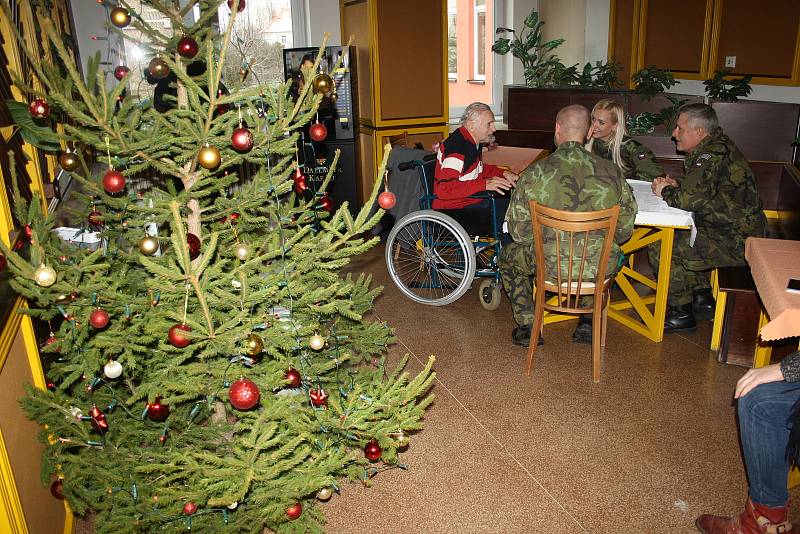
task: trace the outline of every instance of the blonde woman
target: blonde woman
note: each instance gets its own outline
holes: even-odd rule
[[[663,168],[657,163],[653,152],[626,134],[624,109],[618,102],[611,100],[601,100],[593,107],[591,115],[592,121],[588,136],[588,141],[585,146],[587,150],[605,159],[613,161],[622,171],[626,179],[644,180],[651,182],[657,177],[666,176]]]

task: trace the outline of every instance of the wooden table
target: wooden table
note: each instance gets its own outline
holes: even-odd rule
[[[482,160],[485,164],[489,164],[507,168],[518,175],[529,166],[533,162],[543,158],[549,154],[549,150],[541,149],[525,148],[521,147],[499,146],[497,148],[484,150]]]
[[[765,342],[786,338],[800,336],[800,294],[786,291],[789,278],[800,278],[800,241],[759,238],[751,238],[746,239],[745,257],[750,266],[751,274],[763,306],[759,328],[759,337]],[[767,343],[761,343],[758,347],[754,361],[754,367],[761,367],[770,364],[771,348]]]

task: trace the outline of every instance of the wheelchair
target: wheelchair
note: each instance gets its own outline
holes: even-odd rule
[[[433,177],[435,166],[435,155],[429,154],[422,159],[400,163],[397,168],[402,171],[417,169],[424,194],[419,200],[420,210],[409,213],[397,221],[388,235],[385,250],[385,259],[391,279],[404,295],[417,303],[435,306],[447,305],[459,299],[471,286],[476,277],[484,278],[479,285],[479,301],[486,310],[497,310],[501,300],[501,282],[497,264],[501,247],[500,230],[495,221],[495,204],[493,196],[485,191],[469,198],[490,199],[491,209],[433,210]]]

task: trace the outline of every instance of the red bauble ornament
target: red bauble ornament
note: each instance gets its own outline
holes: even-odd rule
[[[252,381],[246,378],[241,378],[232,383],[229,392],[229,399],[234,408],[241,410],[248,410],[252,408],[258,403],[260,396],[260,391],[257,385]]]
[[[109,426],[105,415],[94,404],[90,411],[91,423],[92,427],[98,432],[102,434],[108,430]]]
[[[188,516],[194,514],[197,510],[197,505],[190,501],[183,506],[183,513]]]
[[[326,139],[327,135],[327,129],[324,124],[320,123],[314,123],[309,129],[309,134],[311,138],[315,141],[320,142]]]
[[[229,217],[230,223],[233,225],[235,225],[240,217],[240,214],[237,212],[232,212]]]
[[[96,329],[102,329],[106,327],[109,323],[110,317],[108,313],[104,310],[100,308],[96,308],[91,314],[89,319],[89,323]]]
[[[179,41],[177,45],[177,50],[178,54],[185,58],[191,59],[198,53],[199,49],[198,44],[196,40],[189,36],[183,36]]]
[[[237,11],[238,12],[242,12],[245,8],[246,4],[245,0],[239,0]],[[227,0],[227,4],[229,8],[229,9],[233,9],[234,1],[235,0]]]
[[[366,444],[364,448],[364,452],[365,456],[369,461],[374,462],[380,459],[382,452],[382,450],[378,443],[376,439],[372,439]]]
[[[311,390],[309,393],[310,399],[313,406],[318,407],[326,405],[328,396],[324,389],[321,388],[317,390]]]
[[[294,189],[297,194],[302,194],[308,189],[305,175],[298,178],[294,178]]]
[[[241,126],[234,129],[231,138],[232,145],[235,150],[241,153],[245,153],[252,149],[254,142],[254,138],[252,132],[246,128]]]
[[[382,209],[390,209],[395,206],[396,202],[396,195],[389,191],[385,191],[380,193],[378,197],[378,203]]]
[[[130,70],[127,66],[121,65],[117,67],[116,67],[114,71],[114,77],[119,81],[121,81],[130,71]]]
[[[103,187],[108,194],[116,194],[124,190],[126,182],[124,177],[121,172],[111,169],[109,169],[104,175],[102,179]]]
[[[92,210],[89,214],[87,218],[88,223],[92,226],[96,228],[101,227],[103,223],[102,218],[102,213],[96,210]]]
[[[332,211],[332,201],[331,199],[326,192],[320,199],[319,203],[320,203],[321,210],[322,209],[328,212]]]
[[[187,346],[191,343],[191,338],[185,336],[181,332],[191,332],[192,330],[190,326],[180,323],[174,325],[169,329],[168,336],[168,342],[176,348],[183,348]]]
[[[289,381],[289,386],[293,388],[301,387],[302,379],[301,374],[297,370],[293,368],[289,368],[285,375],[285,379]]]
[[[58,342],[59,341],[54,335],[50,335],[45,341],[43,345],[48,346]],[[54,352],[59,353],[61,352],[61,348],[57,346]]]
[[[294,503],[288,507],[286,511],[286,515],[290,520],[294,520],[300,517],[302,513],[302,503]]]
[[[169,406],[161,403],[161,397],[156,397],[153,403],[147,403],[147,414],[150,419],[157,422],[161,422],[165,420],[168,416],[170,411]]]
[[[63,483],[62,479],[57,479],[51,484],[50,489],[51,495],[55,498],[61,500],[65,498],[63,491]]]
[[[23,228],[23,232],[25,236],[27,239],[31,239],[33,232],[32,228],[30,224],[26,224]]]
[[[50,113],[50,109],[49,105],[45,99],[41,98],[37,98],[30,103],[28,108],[31,115],[35,118],[39,119],[43,119],[48,117]]]
[[[195,259],[200,253],[201,244],[200,240],[196,235],[191,233],[187,233],[187,241],[189,252],[190,259]]]

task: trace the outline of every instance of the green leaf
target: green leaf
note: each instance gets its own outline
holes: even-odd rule
[[[492,51],[499,54],[503,55],[509,52],[510,48],[510,39],[506,38],[501,38],[494,43],[492,47]]]
[[[525,18],[524,22],[525,26],[531,28],[535,28],[539,23],[539,18],[538,13],[533,9],[530,14]]]
[[[28,106],[26,103],[13,100],[6,100],[6,104],[13,121],[19,128],[19,132],[25,142],[36,147],[46,151],[57,151],[61,148],[58,135],[54,133],[52,129],[46,126],[42,126],[36,123],[28,110]]]

